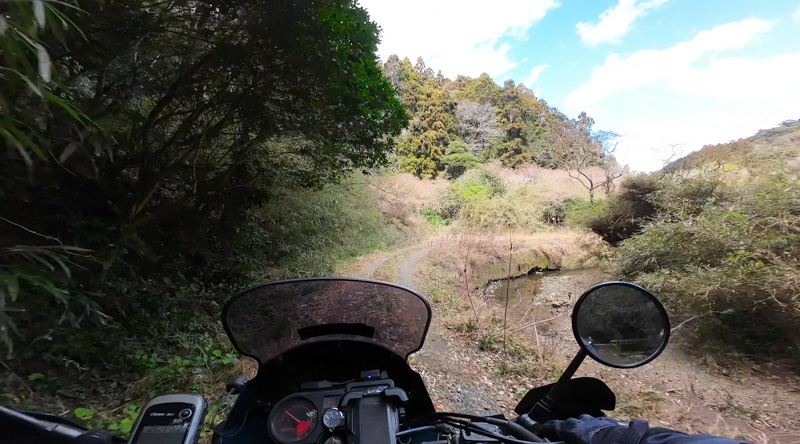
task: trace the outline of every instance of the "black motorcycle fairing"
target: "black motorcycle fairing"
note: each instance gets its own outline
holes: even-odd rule
[[[564,382],[565,386],[562,395],[553,405],[551,418],[531,418],[539,422],[545,422],[552,419],[564,420],[570,418],[575,418],[585,414],[596,416],[605,416],[602,410],[610,411],[615,409],[616,397],[612,390],[601,380],[590,377],[577,377]],[[518,415],[527,414],[539,400],[546,397],[554,384],[549,384],[529,390],[514,410]]]
[[[409,400],[405,407],[407,420],[436,411],[420,375],[412,369],[404,358],[391,351],[376,344],[349,339],[345,340],[329,339],[302,344],[289,350],[261,366],[256,377],[247,383],[235,403],[220,433],[226,443],[272,442],[266,427],[271,408],[280,400],[289,395],[303,391],[300,384],[317,381],[344,382],[357,378],[362,370],[385,370],[396,385],[407,392]]]

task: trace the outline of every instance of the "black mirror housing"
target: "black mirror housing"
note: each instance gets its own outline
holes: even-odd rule
[[[665,348],[668,342],[670,331],[670,322],[665,309],[655,296],[643,288],[629,282],[606,282],[593,287],[585,292],[576,303],[572,315],[572,326],[576,341],[585,352],[595,360],[607,366],[618,368],[634,368],[645,364],[656,358]]]

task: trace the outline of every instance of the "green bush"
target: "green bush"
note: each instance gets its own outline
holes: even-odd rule
[[[9,384],[3,402],[54,401],[56,393],[67,393],[58,403],[80,398],[110,406],[123,396],[146,397],[145,388],[181,391],[213,387],[230,364],[230,346],[218,328],[219,304],[243,285],[269,275],[264,270],[281,269],[288,275],[322,274],[339,258],[379,245],[386,234],[379,212],[367,210],[365,192],[311,191],[361,170],[381,166],[409,119],[394,90],[375,61],[378,28],[354,2],[318,1],[296,3],[242,0],[217,8],[208,4],[177,2],[3,2],[0,15],[0,71],[0,138],[3,142],[0,182],[0,342],[5,372],[34,376],[42,385]],[[264,26],[252,27],[240,19],[247,14],[263,18]]]
[[[660,177],[653,175],[639,175],[626,178],[615,193],[611,194],[604,202],[597,201],[595,206],[588,206],[574,201],[572,208],[565,208],[567,225],[587,227],[602,237],[606,242],[615,245],[641,231],[644,224],[656,217],[678,219],[699,214],[707,204],[723,197],[722,182],[724,176],[719,173],[712,173],[689,175],[674,173]]]
[[[539,185],[533,184],[512,189],[503,195],[486,200],[473,202],[465,208],[463,219],[469,225],[484,228],[501,227],[519,229],[539,230],[543,228],[542,214],[547,204],[544,196],[545,192]]]
[[[346,259],[384,247],[394,242],[400,234],[390,229],[376,201],[372,191],[358,174],[340,184],[330,185],[320,190],[298,190],[289,188],[277,189],[274,197],[267,203],[252,211],[245,244],[239,257],[240,266],[246,273],[260,281],[293,277],[322,276],[331,274],[337,264]]]
[[[707,205],[712,204],[717,200],[725,199],[723,183],[726,178],[723,172],[717,171],[689,175],[681,174],[668,174],[653,184],[657,185],[649,192],[653,195],[650,199],[659,216],[680,219],[700,214]],[[746,190],[739,189],[732,192],[746,194]]]
[[[657,210],[652,200],[658,184],[657,177],[652,175],[638,175],[626,178],[616,192],[603,201],[598,201],[594,207],[585,203],[579,205],[575,202],[572,209],[567,210],[572,216],[567,218],[570,225],[588,228],[599,235],[607,242],[614,245],[640,231],[643,223],[653,217]],[[669,196],[664,195],[665,199],[669,200]]]
[[[563,208],[563,219],[565,225],[574,228],[588,227],[596,219],[603,213],[606,203],[604,199],[598,199],[592,204],[589,199],[577,197],[568,197],[561,202],[561,208]]]
[[[431,226],[436,227],[442,227],[450,225],[451,219],[445,217],[439,212],[431,208],[426,207],[415,209],[419,214],[423,215]]]
[[[447,192],[443,197],[440,204],[440,211],[445,218],[454,219],[458,218],[461,214],[462,209],[467,205],[479,201],[484,201],[490,199],[495,193],[495,187],[490,186],[483,181],[480,174],[473,170],[464,175],[456,181],[451,184]]]
[[[471,151],[469,146],[463,140],[456,140],[449,143],[442,161],[445,166],[445,172],[447,177],[451,179],[455,179],[461,176],[468,170],[476,168],[480,166],[480,162]]]
[[[441,202],[440,213],[446,218],[461,220],[466,226],[485,228],[497,227],[539,229],[544,226],[542,214],[547,204],[544,198],[545,191],[540,184],[530,184],[514,188],[507,188],[495,173],[485,170],[472,170],[452,184]]]

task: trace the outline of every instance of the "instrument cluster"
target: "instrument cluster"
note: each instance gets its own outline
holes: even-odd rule
[[[281,444],[300,444],[320,442],[330,444],[344,443],[343,436],[345,429],[345,413],[339,409],[339,401],[344,393],[341,389],[332,391],[306,392],[290,395],[279,402],[269,415],[269,430],[272,437]]]
[[[348,442],[347,438],[363,433],[363,419],[358,412],[363,401],[371,406],[391,404],[395,402],[404,405],[409,400],[402,389],[396,388],[385,372],[373,370],[361,372],[361,378],[341,383],[322,381],[301,384],[301,391],[287,396],[276,403],[269,413],[268,430],[274,441],[283,444],[340,444]],[[382,418],[370,418],[370,430],[377,430],[381,423],[388,424],[387,414],[394,411],[395,418],[392,430],[397,426],[397,409],[381,406]]]

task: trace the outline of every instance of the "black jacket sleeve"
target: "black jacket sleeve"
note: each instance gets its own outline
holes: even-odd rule
[[[651,429],[646,421],[638,420],[633,420],[626,426],[620,426],[603,428],[593,435],[590,444],[751,444],[746,441],[730,439],[712,435],[702,434],[692,435],[665,428],[656,427]]]

